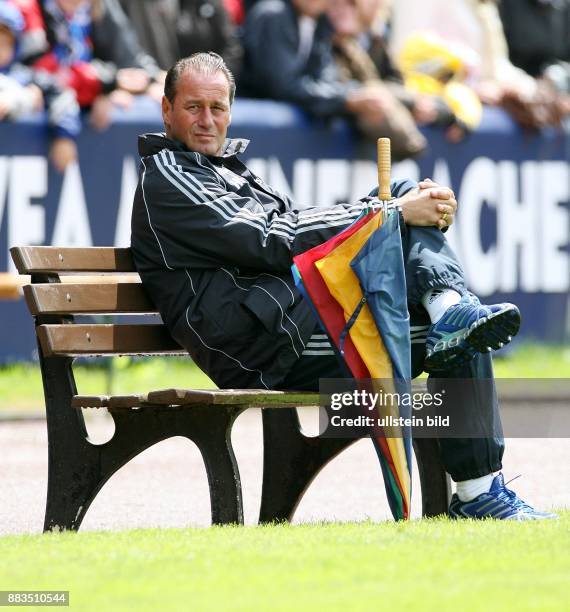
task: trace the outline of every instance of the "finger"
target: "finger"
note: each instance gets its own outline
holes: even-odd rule
[[[453,196],[451,199],[446,201],[446,205],[450,206],[453,209],[452,212],[455,213],[457,209],[458,205],[458,204],[455,198]]]
[[[437,227],[442,228],[448,227],[452,225],[454,221],[454,217],[450,214],[447,214],[443,216],[445,217],[440,217],[437,222]]]
[[[436,209],[443,214],[448,214],[446,215],[450,216],[454,215],[455,211],[455,207],[447,203],[445,204],[437,204]]]
[[[453,192],[447,188],[442,188],[438,189],[431,189],[430,194],[431,198],[435,199],[446,200],[451,200],[454,196]]]

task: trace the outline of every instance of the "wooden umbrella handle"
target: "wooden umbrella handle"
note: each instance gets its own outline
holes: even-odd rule
[[[391,155],[390,138],[379,138],[377,142],[378,181],[379,189],[379,194],[378,196],[380,200],[390,200],[392,196],[390,187],[391,181]]]

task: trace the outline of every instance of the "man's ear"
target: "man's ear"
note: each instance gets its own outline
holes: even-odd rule
[[[162,115],[164,124],[168,132],[170,126],[170,117],[172,106],[170,102],[167,97],[163,95],[161,104],[162,110]]]

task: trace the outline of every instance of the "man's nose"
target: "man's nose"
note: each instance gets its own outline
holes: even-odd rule
[[[202,108],[199,117],[199,121],[200,125],[205,126],[209,126],[213,125],[213,116],[210,109],[208,108]]]

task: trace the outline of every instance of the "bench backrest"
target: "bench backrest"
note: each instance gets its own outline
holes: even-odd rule
[[[31,275],[31,284],[24,286],[24,295],[31,314],[35,317],[38,338],[44,356],[59,355],[71,356],[149,354],[185,354],[184,350],[174,341],[163,323],[117,323],[101,322],[101,316],[89,323],[75,323],[74,315],[159,315],[146,294],[134,266],[130,249],[107,247],[66,248],[42,246],[24,246],[9,249],[19,274]]]

